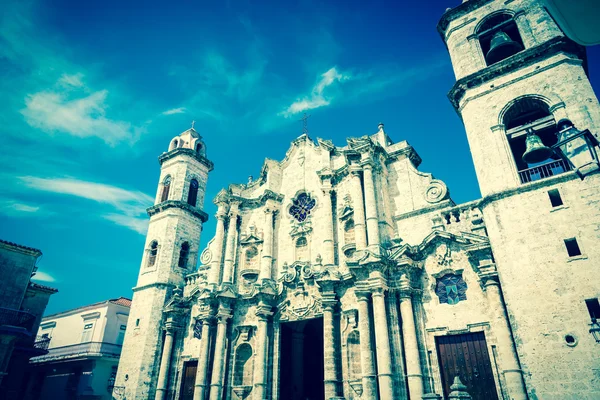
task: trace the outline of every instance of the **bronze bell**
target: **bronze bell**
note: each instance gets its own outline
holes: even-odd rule
[[[526,142],[526,150],[522,157],[523,161],[529,164],[533,164],[541,162],[550,158],[552,153],[552,149],[546,146],[542,141],[539,136],[534,133],[532,129],[527,133]]]
[[[506,33],[502,31],[497,31],[494,35],[491,40],[490,45],[490,49],[487,53],[486,58],[488,65],[493,64],[506,58],[517,53],[523,49],[522,45],[517,42],[513,41]]]

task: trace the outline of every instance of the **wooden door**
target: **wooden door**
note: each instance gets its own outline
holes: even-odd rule
[[[436,337],[436,342],[442,380],[444,395],[447,399],[455,376],[458,375],[463,383],[467,386],[467,390],[474,400],[498,400],[497,392],[484,333],[480,332]]]
[[[182,386],[180,394],[180,400],[193,400],[197,367],[198,361],[189,361],[184,364],[184,368],[182,382]]]

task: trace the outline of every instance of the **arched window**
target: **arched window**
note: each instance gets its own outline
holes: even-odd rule
[[[199,186],[198,182],[196,179],[192,179],[190,182],[188,194],[187,203],[194,207],[196,206],[198,190]]]
[[[516,23],[512,15],[506,13],[502,13],[491,16],[481,24],[477,31],[481,48],[488,66],[494,64],[511,56],[523,50],[524,48],[523,42]]]
[[[248,343],[243,343],[236,349],[233,379],[233,386],[252,386],[253,382],[253,371],[252,348]]]
[[[198,154],[202,154],[202,152],[203,148],[202,143],[197,143],[196,146],[196,151]]]
[[[300,237],[296,242],[296,260],[299,261],[308,261],[308,243],[306,238],[304,237]]]
[[[188,242],[184,242],[181,246],[178,263],[179,268],[187,268],[188,257],[189,255],[190,247]]]
[[[174,139],[171,143],[169,150],[170,151],[171,151],[177,148],[178,146],[178,140],[176,139]]]
[[[148,256],[148,267],[155,265],[158,251],[158,242],[156,241],[152,241],[150,245]]]
[[[346,245],[355,243],[355,229],[354,220],[352,219],[348,219],[344,225],[344,241]]]
[[[167,201],[168,199],[171,182],[171,178],[170,175],[168,175],[164,178],[163,183],[163,187],[161,197],[161,202]]]
[[[245,257],[245,268],[248,269],[257,269],[258,267],[258,249],[255,247],[250,247],[250,248],[246,250]]]
[[[542,100],[531,97],[525,97],[514,102],[504,114],[503,121],[511,150],[522,184],[562,173],[568,170],[569,166],[554,153],[550,149],[558,140],[557,134],[558,130],[556,123],[548,105]]]

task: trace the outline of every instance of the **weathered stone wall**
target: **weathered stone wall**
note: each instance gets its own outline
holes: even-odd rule
[[[483,209],[521,361],[532,400],[545,399],[595,399],[600,397],[600,348],[588,331],[590,319],[584,300],[600,297],[600,280],[597,273],[597,266],[600,261],[598,224],[600,220],[600,176],[587,176],[583,181],[575,177],[565,182],[547,181],[535,190],[521,192],[494,201]],[[584,256],[568,258],[564,240],[574,236],[577,240]],[[558,189],[564,202],[563,206],[552,208],[548,194],[549,189]],[[569,346],[565,340],[567,334],[575,336],[576,346]]]

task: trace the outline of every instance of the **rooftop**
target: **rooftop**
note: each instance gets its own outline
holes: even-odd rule
[[[132,303],[131,299],[123,297],[118,297],[120,298],[111,299],[83,306],[68,310],[63,311],[49,315],[43,317],[42,321],[46,321],[57,318],[57,317],[81,311],[88,310],[96,308],[109,304],[114,304],[130,308]]]

